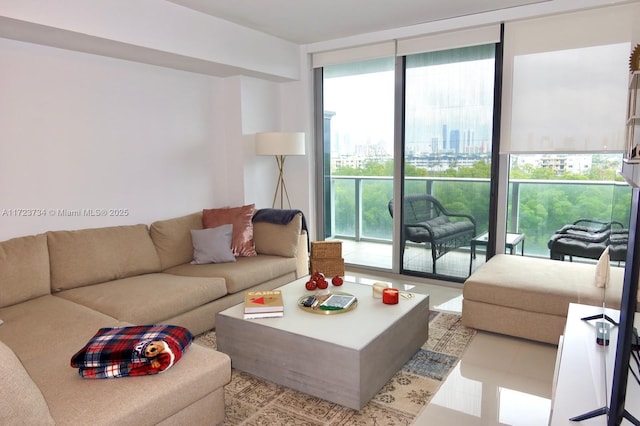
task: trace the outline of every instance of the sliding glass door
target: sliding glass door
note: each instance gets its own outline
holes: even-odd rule
[[[486,236],[489,229],[489,214],[494,108],[495,44],[484,45],[406,56],[405,78],[404,159],[405,167],[403,179],[404,209],[401,266],[402,272],[412,275],[434,275],[460,281],[467,277],[473,266],[474,259],[470,250],[473,239],[475,256],[484,251]]]
[[[323,154],[324,238],[343,240],[343,255],[348,264],[392,270],[394,195],[400,189],[404,199],[416,195],[433,196],[446,212],[465,213],[471,226],[464,232],[451,238],[413,238],[409,233],[410,217],[406,213],[394,246],[400,251],[400,272],[412,275],[430,276],[461,281],[468,275],[472,258],[469,250],[472,239],[488,231],[493,109],[494,57],[495,44],[397,58],[393,57],[322,67]],[[444,227],[457,227],[461,217],[450,216]],[[394,183],[394,172],[399,166],[402,170],[400,183]],[[398,138],[397,126],[403,126],[405,138]],[[406,88],[398,100],[395,96],[397,87]],[[398,123],[398,108],[404,111],[403,122]],[[405,153],[399,161],[393,153]]]

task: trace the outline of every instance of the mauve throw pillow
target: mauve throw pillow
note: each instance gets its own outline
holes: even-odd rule
[[[233,225],[227,224],[214,228],[210,228],[199,230],[191,230],[194,251],[192,264],[224,263],[237,261],[231,249]]]
[[[255,204],[252,204],[239,207],[212,209],[204,209],[202,219],[204,228],[214,228],[225,224],[229,224],[233,225],[233,232],[231,248],[234,256],[239,256],[248,257],[257,255],[253,238],[253,229],[252,218],[254,211]]]

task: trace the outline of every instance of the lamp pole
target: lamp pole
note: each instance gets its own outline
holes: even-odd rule
[[[283,174],[286,155],[276,155],[275,157],[277,164],[279,174],[277,181],[273,200],[272,204],[272,208],[275,208],[278,191],[280,192],[280,209],[284,209],[284,198],[286,195],[287,202],[290,209],[291,207],[290,201]]]

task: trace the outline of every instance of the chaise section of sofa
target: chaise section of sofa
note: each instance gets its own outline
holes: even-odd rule
[[[51,416],[57,425],[98,424],[103,425],[120,424],[125,425],[156,424],[176,416],[200,418],[205,414],[214,425],[224,419],[223,386],[230,381],[230,359],[222,353],[196,345],[191,345],[177,364],[162,374],[142,377],[104,380],[87,380],[80,377],[76,369],[70,367],[70,358],[101,327],[130,325],[83,306],[54,296],[42,296],[23,303],[0,309],[0,316],[5,322],[0,328],[0,340],[12,349],[28,374],[45,399]],[[201,400],[209,400],[203,411],[197,407]],[[1,406],[11,401],[1,401]]]
[[[466,280],[463,289],[463,302],[462,319],[464,326],[558,345],[558,338],[564,331],[569,304],[574,303],[601,306],[605,303],[607,307],[616,309],[620,307],[624,268],[614,266],[610,268],[610,282],[606,290],[595,286],[596,265],[591,264],[500,254],[493,257]]]

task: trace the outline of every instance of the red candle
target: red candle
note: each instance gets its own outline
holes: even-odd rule
[[[382,294],[383,303],[388,304],[397,304],[399,300],[399,290],[395,288],[384,288]]]

